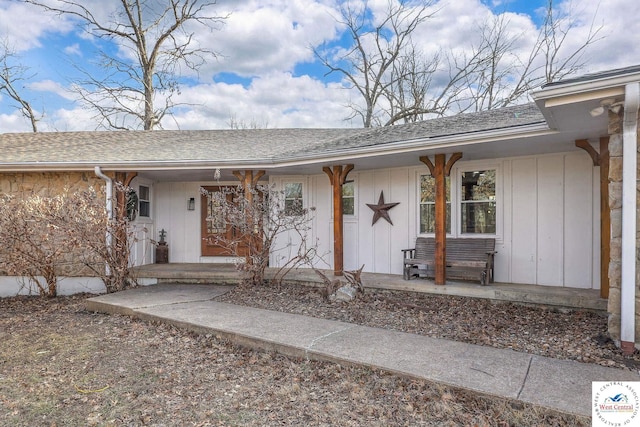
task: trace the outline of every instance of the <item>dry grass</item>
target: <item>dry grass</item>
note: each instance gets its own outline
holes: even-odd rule
[[[0,425],[13,426],[190,426],[261,426],[268,425],[351,426],[428,425],[528,426],[551,425],[564,426],[589,425],[590,419],[562,414],[517,402],[484,396],[431,383],[413,380],[366,368],[341,366],[336,364],[291,359],[283,356],[239,348],[210,336],[196,335],[167,325],[143,322],[123,316],[111,316],[86,312],[83,308],[83,297],[78,296],[47,301],[37,298],[0,298]]]

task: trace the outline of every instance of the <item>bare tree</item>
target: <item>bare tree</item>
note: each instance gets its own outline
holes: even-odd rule
[[[431,16],[427,11],[432,2],[424,2],[416,7],[405,7],[404,2],[396,2],[388,0],[386,14],[379,23],[373,23],[366,0],[361,8],[355,9],[352,3],[347,2],[341,9],[340,23],[345,26],[354,43],[352,48],[336,57],[333,52],[325,48],[314,49],[314,54],[329,70],[328,74],[339,73],[349,82],[351,88],[355,89],[364,101],[364,109],[356,103],[349,106],[353,112],[350,118],[361,117],[364,127],[379,125],[379,102],[394,81],[390,77],[393,65],[397,62],[405,47],[411,43],[411,36],[416,27]]]
[[[266,129],[269,127],[269,123],[267,119],[261,119],[259,120],[253,117],[249,122],[243,119],[238,119],[236,113],[231,113],[229,120],[227,123],[230,129],[240,130],[253,129],[251,130],[260,129]]]
[[[479,51],[457,56],[440,53],[429,58],[412,46],[401,56],[399,61],[393,67],[389,82],[385,89],[384,94],[387,104],[387,108],[383,113],[385,126],[401,123],[415,122],[432,116],[443,116],[458,108],[457,105],[463,97],[469,77],[483,67],[484,59]],[[446,78],[435,79],[443,67],[446,71]],[[434,80],[440,80],[437,84]]]
[[[472,72],[466,74],[467,99],[461,99],[458,106],[462,110],[468,108],[478,111],[504,107],[525,100],[531,90],[546,83],[562,79],[583,69],[586,64],[584,53],[589,46],[600,40],[599,33],[602,27],[595,27],[593,21],[586,37],[576,49],[568,51],[564,47],[569,34],[576,24],[569,13],[562,14],[554,8],[553,0],[547,0],[544,20],[535,43],[530,50],[528,56],[521,58],[515,55],[515,47],[518,40],[508,32],[509,22],[502,16],[497,17],[493,22],[486,24],[481,28],[482,42],[475,52],[481,59],[480,65]]]
[[[13,61],[18,60],[15,51],[9,47],[8,42],[4,41],[0,47],[0,68],[0,93],[6,94],[9,98],[15,102],[17,107],[22,115],[29,120],[33,133],[38,131],[37,124],[41,117],[35,113],[30,103],[21,95],[19,86],[30,77],[25,75],[29,72],[28,68]]]
[[[0,239],[2,243],[0,250],[0,269],[4,270],[9,274],[26,278],[28,282],[24,284],[30,292],[35,290],[42,296],[53,297],[57,296],[58,288],[58,276],[62,274],[63,269],[74,270],[69,268],[72,264],[67,257],[69,251],[66,236],[52,225],[51,218],[60,214],[64,204],[64,197],[42,197],[32,193],[23,199],[5,195],[0,200]]]
[[[353,112],[349,118],[361,116],[364,127],[411,122],[431,117],[457,113],[469,110],[479,111],[502,107],[524,101],[533,88],[577,72],[585,66],[584,54],[587,48],[597,41],[600,29],[592,24],[586,39],[572,51],[566,47],[567,37],[576,24],[568,13],[560,14],[554,7],[553,0],[548,0],[544,20],[535,43],[524,57],[518,55],[519,40],[510,29],[510,23],[503,14],[480,26],[480,42],[476,45],[470,45],[466,53],[440,52],[435,55],[427,56],[417,48],[412,36],[418,27],[424,24],[436,12],[430,13],[432,2],[389,1],[385,14],[375,20],[366,2],[360,10],[349,6],[343,7],[341,21],[354,42],[352,47],[341,54],[334,54],[327,48],[314,49],[314,55],[329,69],[328,73],[340,73],[361,98],[364,108],[355,103],[349,106]]]
[[[161,121],[176,106],[171,97],[179,92],[178,72],[182,66],[196,71],[204,62],[206,57],[215,56],[215,52],[200,46],[194,40],[194,23],[213,29],[223,24],[227,16],[218,16],[213,13],[214,0],[169,0],[162,2],[155,0],[118,0],[118,8],[106,19],[93,12],[86,2],[78,0],[57,0],[45,2],[38,0],[25,0],[47,10],[76,20],[88,32],[96,37],[116,43],[120,53],[112,53],[105,49],[101,49],[99,66],[106,71],[104,76],[97,76],[85,71],[86,80],[75,85],[75,89],[82,101],[95,111],[101,126],[112,129],[142,128],[148,131],[160,126]]]

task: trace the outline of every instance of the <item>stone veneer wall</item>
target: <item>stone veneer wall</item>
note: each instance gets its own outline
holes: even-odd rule
[[[622,159],[623,153],[622,114],[614,115],[610,112],[609,123],[609,132],[610,136],[609,145],[609,205],[611,221],[610,259],[608,275],[610,284],[608,303],[608,332],[615,341],[620,342],[621,280],[621,248],[622,226]],[[638,287],[640,280],[640,251],[637,250],[640,246],[640,179],[636,183],[637,212],[636,253],[636,298],[635,339],[636,345],[640,344],[640,291]],[[638,177],[640,177],[640,146],[636,154],[638,159]]]
[[[23,172],[19,173],[0,173],[0,195],[9,194],[16,196],[22,196],[34,193],[43,196],[53,196],[62,193],[65,188],[72,192],[86,189],[92,187],[97,190],[104,191],[104,181],[91,172]]]
[[[0,196],[8,194],[18,197],[22,197],[33,194],[37,194],[41,196],[54,196],[61,193],[66,189],[72,193],[79,191],[85,190],[92,187],[100,193],[104,195],[105,187],[104,181],[91,172],[25,172],[23,173],[0,173]],[[87,268],[69,267],[63,268],[60,274],[66,276],[93,276],[93,272]],[[74,253],[69,253],[67,257],[74,258]],[[0,265],[0,275],[5,274]],[[72,262],[66,265],[73,265]]]

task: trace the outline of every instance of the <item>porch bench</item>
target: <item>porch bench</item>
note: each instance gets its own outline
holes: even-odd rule
[[[493,282],[493,273],[495,249],[495,238],[447,238],[446,243],[446,271],[447,277],[468,280],[480,280],[482,286]],[[417,237],[414,249],[403,249],[404,261],[404,268],[403,275],[405,280],[422,275],[428,277],[434,277],[435,257],[435,238],[429,237]]]

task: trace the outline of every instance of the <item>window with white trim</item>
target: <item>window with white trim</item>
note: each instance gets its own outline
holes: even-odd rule
[[[150,217],[150,187],[141,185],[139,187],[139,193],[138,197],[139,201],[139,216],[142,217],[146,217],[146,218]]]
[[[420,234],[427,234],[435,232],[435,179],[430,175],[421,175],[420,178],[420,229]],[[451,233],[451,180],[447,176],[445,180],[446,190],[446,213],[447,211],[446,227],[447,233]]]
[[[446,224],[447,233],[455,236],[484,234],[497,235],[497,193],[496,186],[497,168],[478,168],[476,169],[458,169],[445,179],[446,187],[446,209],[447,213]],[[420,175],[419,198],[419,234],[435,234],[435,178],[428,174]]]
[[[353,181],[347,181],[342,186],[342,197],[343,215],[355,215],[355,185]]]
[[[461,172],[460,179],[460,209],[461,213],[460,224],[460,234],[496,234],[496,170],[477,170]]]
[[[299,216],[304,214],[303,205],[303,184],[300,182],[290,182],[284,184],[284,192],[285,214],[289,216]]]

